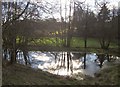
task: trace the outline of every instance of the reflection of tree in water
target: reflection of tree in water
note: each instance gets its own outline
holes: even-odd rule
[[[84,56],[84,54],[79,52],[71,53],[75,56],[73,56],[73,59],[79,59],[79,58]]]
[[[78,59],[83,58],[83,61],[81,61],[83,64],[83,69],[84,69],[88,68],[86,66],[86,61],[87,61],[89,60],[85,58],[89,58],[87,57],[87,53],[81,53],[67,52],[62,52],[61,55],[61,57],[56,57],[58,58],[57,61],[59,61],[57,68],[58,69],[64,68],[68,70],[66,71],[69,72],[71,71],[72,74],[74,69],[73,68],[74,65],[73,64],[74,59],[75,60],[79,60],[80,63],[80,60]],[[102,68],[104,62],[106,59],[109,63],[110,60],[107,60],[111,57],[110,56],[109,54],[103,54],[105,53],[101,54],[97,54],[98,57],[97,58],[95,61],[98,60],[99,64],[99,67]]]
[[[107,53],[106,54],[102,53],[104,54],[97,54],[98,58],[97,61],[98,59],[100,63],[99,67],[100,66],[101,69],[103,65],[103,63],[106,59],[108,62],[111,62],[114,58],[111,57],[113,56]],[[115,57],[115,56],[114,55],[114,57]]]
[[[105,58],[104,54],[99,54],[98,57],[98,59],[100,63],[99,67],[100,65],[100,69],[101,68]]]
[[[57,62],[58,52],[49,52],[55,56],[55,64]]]
[[[97,54],[99,62],[100,62],[100,66],[99,64],[100,68],[102,68],[104,60],[105,60],[107,56],[106,55],[106,54]],[[107,55],[108,55],[109,54],[107,54]]]
[[[52,53],[55,56],[55,63],[57,63],[57,67],[56,67],[56,70],[61,69],[61,68],[67,69],[67,72],[71,71],[71,72],[73,72],[73,63],[72,63],[72,56],[71,56],[71,52],[61,52],[60,56],[61,55],[61,57],[57,55],[59,55],[59,53],[56,52],[56,53]],[[57,62],[58,62],[58,63]]]
[[[79,59],[83,57],[86,57],[86,53],[82,53],[78,52],[79,53],[75,52],[61,52],[60,54],[56,52],[57,53],[52,53],[55,57],[55,62],[57,65],[56,69],[53,70],[67,69],[66,70],[68,71],[66,72],[71,72],[72,75],[73,73],[73,65],[74,67],[73,62],[75,60],[79,60],[80,63],[80,60]],[[85,70],[86,66],[85,68],[86,64],[85,62],[87,61],[85,59],[83,63],[84,65],[83,69],[84,68]],[[57,55],[57,56],[56,57],[56,55]]]

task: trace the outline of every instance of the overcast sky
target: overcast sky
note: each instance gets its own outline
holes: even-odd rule
[[[92,11],[97,12],[99,10],[95,7],[95,0],[71,0],[71,1],[80,1],[80,2],[84,2],[85,1],[85,4],[89,5],[89,9],[92,10]],[[26,2],[26,1],[31,1],[36,3],[38,2],[39,3],[39,2],[44,2],[47,1],[47,2],[52,2],[52,3],[60,4],[60,0],[2,0],[4,2],[4,1],[7,2],[10,1],[11,2],[11,1],[17,1],[17,2],[20,2],[23,1],[23,2]],[[109,2],[108,7],[109,9],[112,9],[114,5],[114,7],[118,8],[118,3],[120,0],[105,0],[105,1],[108,1]],[[61,5],[62,6],[62,16],[64,17],[65,16],[65,2],[67,2],[67,5],[69,5],[69,2],[70,0],[61,0],[62,5]],[[50,15],[48,15],[50,17],[50,16],[53,17],[54,16],[55,18],[60,18],[60,13],[58,12],[58,13],[53,14],[53,16]],[[67,16],[70,13],[68,12],[69,11],[69,7],[67,7]],[[104,0],[97,0],[98,2],[104,1]],[[59,9],[59,7],[58,8]],[[44,16],[45,17],[45,15]],[[54,4],[53,5],[54,5]],[[47,16],[47,15],[46,16]]]
[[[85,2],[84,1],[86,2],[84,3],[89,5],[89,9],[95,12],[99,11],[98,10],[95,6],[95,0],[82,0],[78,0],[76,1]],[[111,9],[113,8],[113,6],[117,8],[118,8],[118,3],[120,0],[104,0],[110,2],[108,4],[108,8]],[[65,5],[65,1],[66,1],[68,5],[70,0],[61,0],[63,12],[62,10],[62,15],[64,18],[65,10],[64,12]],[[54,15],[56,18],[60,18],[60,13],[58,13]],[[60,0],[48,0],[51,1],[55,2],[60,3]],[[102,0],[96,0],[99,2],[104,1]],[[69,13],[70,12],[67,12],[67,16]],[[77,0],[74,0],[71,1],[75,1]],[[69,9],[68,8],[68,10],[69,10]]]
[[[2,2],[10,2],[15,1],[19,2],[24,1],[22,2],[27,1],[38,2],[45,1],[52,2],[56,1],[60,1],[60,0],[2,0]],[[73,1],[81,1],[81,2],[85,1],[86,3],[87,5],[87,3],[92,6],[93,5],[94,5],[95,0],[72,0]],[[110,5],[113,5],[118,6],[118,3],[120,0],[104,0],[110,2]],[[65,1],[69,2],[70,0],[61,0],[62,4],[63,3],[64,5]],[[100,1],[104,1],[102,0],[96,0],[99,2]]]

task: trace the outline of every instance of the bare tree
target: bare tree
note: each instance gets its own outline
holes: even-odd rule
[[[107,7],[105,3],[104,3],[98,15],[98,24],[99,32],[98,30],[99,34],[99,41],[102,49],[108,49],[108,48],[110,44],[111,38],[108,37],[110,37],[108,33],[109,31],[107,30],[111,29],[109,27],[108,28],[110,19],[109,14],[110,12]]]
[[[10,49],[9,51],[11,52],[11,63],[14,63],[16,60],[16,34],[15,27],[11,26],[14,25],[17,20],[22,16],[28,7],[29,6],[29,2],[26,3],[28,4],[24,7],[23,11],[22,9],[20,13],[17,9],[21,10],[20,9],[19,6],[21,5],[17,5],[20,3],[14,2],[2,2],[2,7],[3,7],[2,11],[3,15],[2,17],[3,17],[2,23],[3,33],[3,42],[4,40],[3,45],[5,49],[5,50]]]
[[[34,21],[35,22],[39,20],[41,15],[39,11],[41,11],[49,13],[49,8],[43,6],[46,6],[44,5],[39,3],[39,5],[34,3],[28,2],[25,3],[21,2],[2,2],[2,20],[3,36],[3,47],[5,50],[9,50],[11,53],[11,63],[14,63],[16,60],[17,49],[20,48],[21,49],[24,48],[24,51],[26,55],[26,53],[25,49],[27,49],[26,46],[27,45],[29,40],[28,36],[31,36],[28,33],[28,31],[30,31],[27,26],[29,26],[30,21]],[[18,37],[21,39],[22,43],[22,45],[20,46],[20,43],[18,48],[18,46],[16,46],[16,39],[18,36],[18,34],[23,36]],[[18,30],[19,31],[26,31],[21,33],[23,34],[19,34]],[[18,27],[17,23],[18,25],[23,24],[23,25]],[[37,26],[31,26],[31,28],[32,28]],[[25,24],[21,23],[24,22]],[[27,57],[25,56],[24,56],[25,58]],[[21,48],[19,47],[22,47],[23,48]]]

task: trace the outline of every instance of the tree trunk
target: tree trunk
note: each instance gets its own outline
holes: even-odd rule
[[[65,52],[62,53],[64,53],[63,56],[64,54],[64,59],[63,66],[65,67]]]
[[[10,59],[11,64],[17,63],[16,62],[16,51],[15,50],[11,50],[11,61]]]
[[[7,57],[8,53],[6,48],[5,47],[3,54],[5,55],[3,56],[6,61]]]
[[[67,71],[69,71],[69,52],[67,52]]]
[[[99,56],[98,54],[98,58],[100,63],[100,68],[102,68],[102,65],[105,59],[105,55],[104,54],[100,54]]]
[[[70,69],[73,74],[73,65],[71,55],[70,56]]]
[[[84,54],[84,69],[86,69],[86,51]]]
[[[109,54],[107,54],[107,61],[110,62]]]
[[[26,66],[28,64],[27,55],[27,51],[24,50],[23,53],[24,58]]]
[[[14,34],[11,40],[12,42],[12,47],[10,51],[11,51],[11,64],[16,63],[16,41],[15,32],[13,30],[13,34]]]

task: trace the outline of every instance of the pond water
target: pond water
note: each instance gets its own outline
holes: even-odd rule
[[[72,76],[80,73],[84,75],[88,75],[92,77],[94,77],[94,74],[98,72],[100,69],[99,63],[100,64],[98,57],[96,53],[87,53],[86,56],[86,67],[84,70],[84,57],[83,53],[75,52],[70,52],[69,54],[71,57],[71,61],[70,58],[68,61],[67,58],[67,53],[69,52],[48,52],[34,51],[30,51],[29,53],[28,51],[29,59],[28,57],[30,64],[31,62],[31,67],[35,69],[42,69],[40,70],[51,72],[49,73],[65,76]],[[19,52],[17,55],[17,61],[22,64],[24,64],[25,63],[23,55],[23,52]],[[106,58],[103,62],[103,68],[104,66],[107,62]],[[69,61],[69,71],[68,68],[68,62]]]
[[[72,58],[70,65],[69,65],[71,70],[68,71],[67,68],[67,52],[41,52],[40,51],[34,52],[30,51],[32,52],[29,52],[29,60],[31,63],[31,67],[37,69],[42,69],[43,71],[47,71],[54,74],[61,75],[70,75],[68,76],[75,74],[80,73],[94,77],[94,73],[98,72],[99,68],[100,69],[99,65],[99,61],[94,61],[98,58],[97,57],[96,53],[92,53],[86,54],[86,67],[87,68],[83,69],[84,63],[83,64],[84,60],[84,57],[83,56],[79,56],[77,55],[81,53],[73,53],[71,52],[70,54]],[[20,63],[23,63],[24,61],[25,60],[21,57],[22,58],[18,58]],[[64,66],[61,65],[63,65],[62,62],[63,58],[62,55],[63,57],[63,53],[65,58]],[[56,61],[55,58],[55,53],[57,56]],[[103,64],[103,66],[105,62],[108,62],[105,60]],[[78,58],[75,58],[76,57]]]

